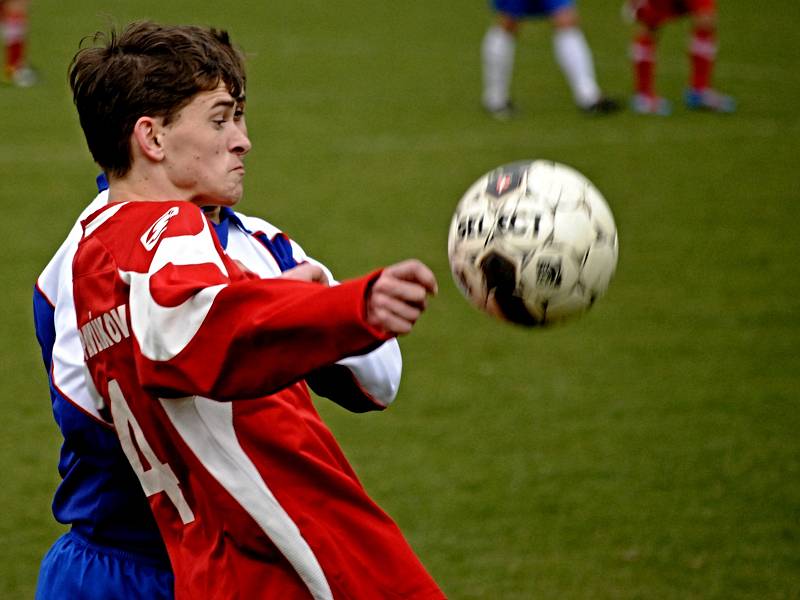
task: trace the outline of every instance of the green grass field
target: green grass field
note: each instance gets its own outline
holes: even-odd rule
[[[40,557],[62,530],[50,514],[60,436],[50,411],[46,382],[33,332],[30,295],[36,277],[92,194],[95,170],[82,138],[66,84],[66,67],[83,35],[140,17],[227,27],[249,56],[248,120],[253,143],[243,210],[277,223],[343,279],[408,256],[417,256],[435,268],[442,290],[412,336],[402,340],[406,370],[398,403],[386,413],[358,416],[318,402],[368,489],[397,521],[447,595],[454,599],[800,599],[800,186],[797,182],[800,84],[800,7],[792,0],[767,3],[763,14],[747,0],[721,1],[718,87],[737,96],[741,110],[731,117],[686,112],[678,103],[686,79],[685,22],[665,29],[658,74],[661,92],[677,102],[674,116],[590,118],[575,110],[552,56],[548,25],[531,23],[520,38],[514,94],[522,113],[513,123],[493,122],[480,111],[478,46],[490,15],[483,1],[452,3],[299,0],[280,4],[245,0],[228,9],[219,3],[81,0],[67,4],[33,1],[31,59],[43,75],[42,85],[26,90],[0,86],[0,196],[8,214],[2,219],[4,300],[0,379],[0,599],[32,598]],[[495,322],[468,307],[449,278],[445,240],[452,210],[467,185],[495,165],[523,158],[548,158],[574,165],[594,181],[610,202],[620,231],[620,263],[607,296],[580,321],[550,330],[528,331]],[[626,97],[631,84],[627,55],[629,28],[619,20],[619,0],[582,1],[581,9],[602,85],[613,94]]]

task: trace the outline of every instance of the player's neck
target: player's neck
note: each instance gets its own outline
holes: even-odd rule
[[[137,169],[133,169],[123,177],[115,178],[109,178],[109,202],[166,201],[184,200],[190,201],[185,192],[162,180],[157,172],[140,173]]]
[[[150,201],[166,201],[183,200],[176,194],[170,195],[158,194],[143,190],[135,186],[131,186],[121,179],[109,184],[109,192],[108,203],[123,202]],[[219,224],[221,206],[214,206],[212,207],[203,207],[206,217],[214,223]]]
[[[164,178],[159,170],[155,169],[143,171],[135,167],[122,177],[109,177],[109,203],[147,201],[151,202],[166,201],[185,201],[192,202],[202,207],[208,219],[215,223],[219,223],[220,215],[220,205],[213,208],[204,207],[204,203],[184,190],[173,185],[168,179]]]

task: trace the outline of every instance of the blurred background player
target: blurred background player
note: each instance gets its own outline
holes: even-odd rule
[[[590,113],[605,114],[618,110],[619,106],[617,102],[603,95],[597,83],[591,50],[579,25],[579,16],[574,0],[492,0],[492,5],[497,15],[496,21],[488,30],[484,36],[481,49],[483,72],[483,106],[490,114],[503,120],[513,115],[513,105],[510,98],[510,93],[517,38],[521,20],[528,18],[543,17],[549,18],[554,28],[553,41],[555,58],[566,78],[576,104],[583,110]]]
[[[0,26],[5,51],[3,79],[8,82],[19,87],[30,87],[36,83],[37,77],[35,71],[26,63],[26,52],[28,25],[29,0],[0,0]]]
[[[636,113],[667,115],[672,111],[668,100],[658,96],[655,90],[655,73],[657,34],[663,24],[680,17],[690,16],[692,22],[688,52],[690,60],[690,77],[684,100],[687,108],[725,113],[735,112],[736,104],[732,97],[720,93],[711,87],[711,80],[717,52],[716,33],[716,11],[715,0],[628,0],[623,7],[627,16],[639,24],[631,46],[631,55],[634,71],[635,94],[632,99],[632,108]]]

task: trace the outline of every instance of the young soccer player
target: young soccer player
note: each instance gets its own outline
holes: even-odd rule
[[[110,204],[88,218],[73,265],[78,334],[99,401],[99,417],[112,420],[124,451],[147,494],[175,570],[177,597],[380,597],[389,590],[411,597],[442,597],[392,521],[369,500],[310,403],[303,378],[321,382],[333,361],[372,349],[394,335],[409,332],[436,284],[431,272],[417,261],[405,262],[342,286],[326,287],[318,267],[307,268],[301,278],[313,281],[264,280],[233,262],[198,205],[232,206],[242,194],[243,157],[250,148],[242,115],[244,74],[224,35],[195,28],[167,28],[147,23],[134,25],[103,47],[83,50],[72,65],[71,82],[90,150],[111,178]],[[286,258],[286,242],[277,242],[273,255]],[[340,367],[329,384],[340,388]],[[114,266],[110,272],[100,265],[109,259]]]
[[[29,87],[35,84],[38,80],[36,73],[26,62],[26,54],[29,6],[29,0],[0,0],[0,27],[4,47],[5,57],[3,79],[8,82],[19,87]]]
[[[556,60],[567,80],[575,102],[581,109],[589,113],[604,114],[614,112],[620,108],[616,101],[603,95],[597,82],[591,50],[579,25],[579,16],[574,0],[491,0],[497,16],[496,21],[487,31],[483,39],[481,50],[483,73],[483,106],[490,114],[499,119],[506,119],[513,115],[514,108],[510,96],[517,37],[521,22],[525,19],[536,18],[549,18],[553,27],[553,46]]]
[[[631,54],[634,70],[635,94],[630,102],[635,113],[665,115],[671,114],[671,103],[657,94],[655,86],[655,75],[657,36],[663,24],[680,17],[689,16],[692,22],[691,34],[689,43],[690,77],[684,100],[689,109],[727,113],[734,112],[736,107],[735,99],[713,89],[711,85],[712,75],[717,53],[716,10],[716,0],[628,0],[623,9],[638,25],[631,46]]]

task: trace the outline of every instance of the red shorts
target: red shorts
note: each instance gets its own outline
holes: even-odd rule
[[[632,0],[636,21],[652,28],[657,27],[670,20],[689,14],[712,13],[716,11],[716,0]]]

